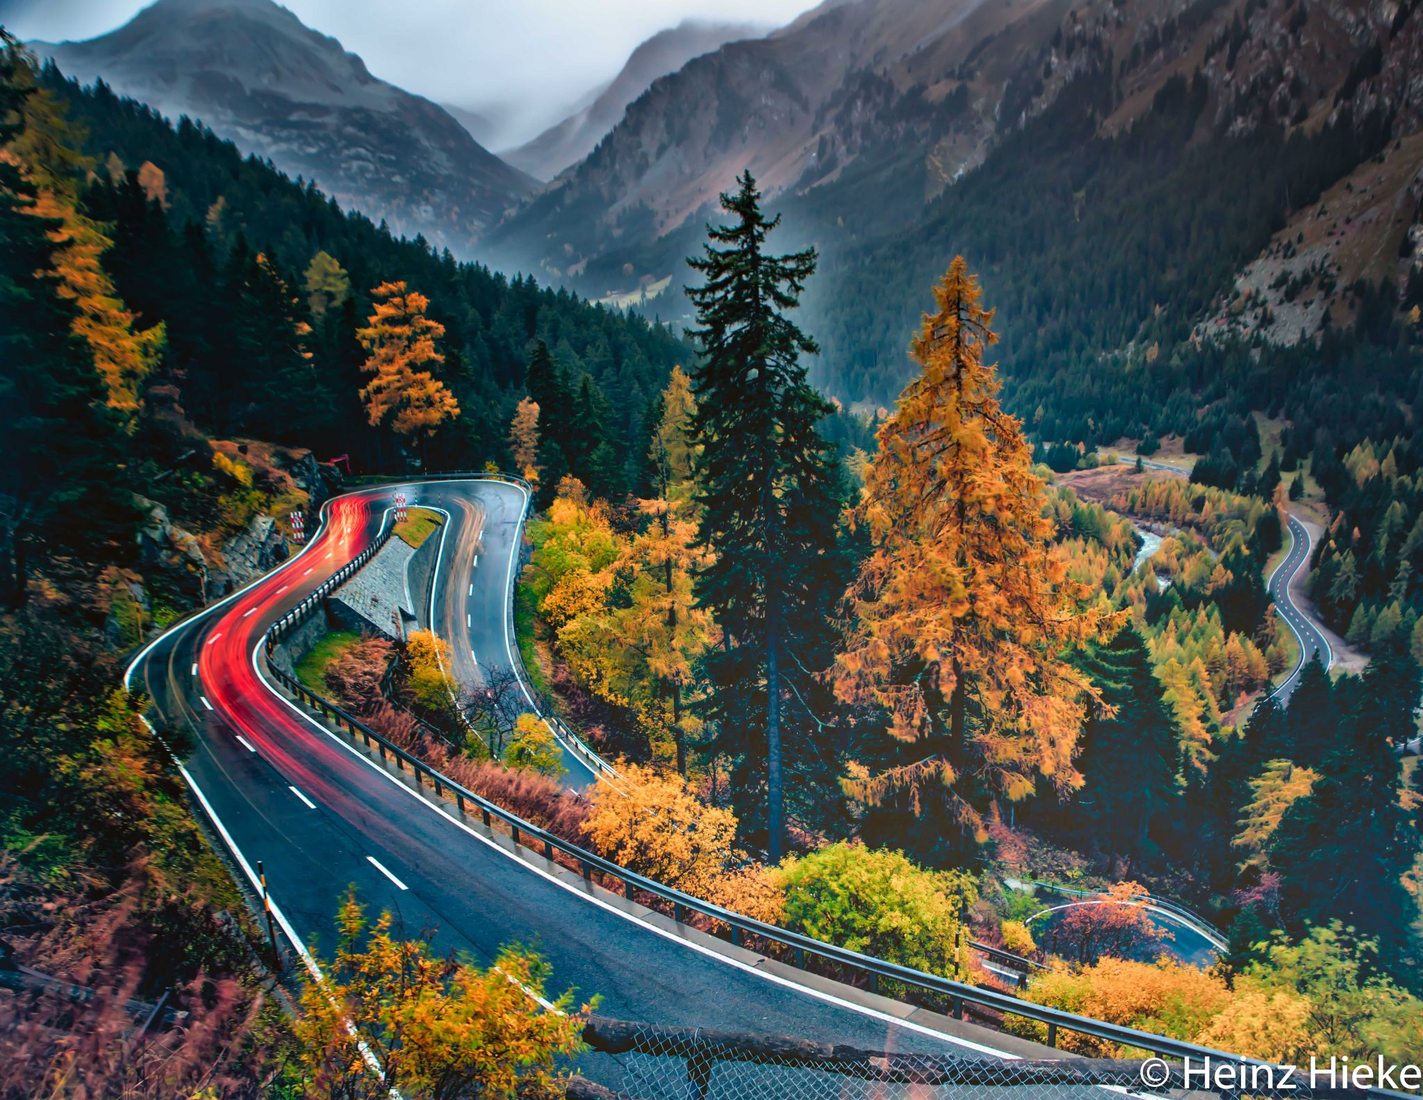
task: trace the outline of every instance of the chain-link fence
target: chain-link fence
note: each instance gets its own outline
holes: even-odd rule
[[[568,1085],[568,1100],[936,1100],[952,1096],[1000,1100],[1065,1100],[1113,1093],[1147,1097],[1218,1097],[1222,1100],[1298,1100],[1342,1096],[1364,1097],[1366,1091],[1317,1087],[1288,1068],[1245,1062],[1199,1065],[1151,1060],[1038,1059],[879,1052],[786,1037],[668,1027],[593,1017],[584,1032],[586,1042],[602,1056],[601,1084],[578,1076]]]

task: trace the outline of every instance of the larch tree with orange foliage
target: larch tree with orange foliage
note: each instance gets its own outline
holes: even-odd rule
[[[24,102],[25,128],[5,155],[15,157],[37,190],[30,213],[51,223],[50,238],[56,247],[53,259],[58,294],[75,305],[72,332],[86,344],[108,392],[108,406],[122,414],[125,427],[132,431],[144,381],[162,357],[166,334],[162,323],[142,330],[120,297],[99,258],[113,246],[101,225],[79,211],[76,182],[94,166],[92,160],[75,152],[76,138],[60,104],[48,93],[34,89]]]
[[[987,817],[1001,800],[1018,801],[1032,794],[1040,778],[1064,796],[1082,783],[1073,763],[1091,685],[1064,657],[1069,646],[1103,636],[1116,622],[1106,612],[1086,608],[1087,588],[1069,583],[1064,564],[1051,551],[1052,524],[1020,423],[1000,409],[995,368],[984,361],[996,337],[977,282],[960,256],[935,290],[936,312],[926,316],[911,351],[922,372],[906,387],[891,418],[883,425],[854,519],[867,533],[872,547],[846,597],[852,621],[832,673],[836,694],[844,703],[884,711],[895,747],[875,769],[856,764],[846,785],[850,793],[873,808],[922,819],[934,838],[955,830],[982,843]]]
[[[532,484],[537,485],[539,480],[538,454],[540,405],[531,398],[525,397],[517,405],[510,427],[509,442],[517,472]]]
[[[401,281],[383,283],[372,291],[375,306],[366,326],[357,331],[357,337],[369,356],[361,369],[375,377],[360,391],[371,426],[386,426],[411,442],[427,440],[441,423],[459,416],[460,408],[454,396],[431,370],[445,360],[436,343],[444,336],[444,326],[426,316],[430,300]]]

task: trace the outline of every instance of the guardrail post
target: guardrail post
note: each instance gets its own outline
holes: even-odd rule
[[[515,845],[520,844],[520,833],[517,825],[511,825],[512,834],[512,838]]]
[[[684,917],[683,907],[680,902],[674,902],[673,907],[673,914],[674,922],[682,925]]]
[[[463,793],[456,789],[455,794],[458,811],[463,816],[465,813],[465,806]]]
[[[735,946],[741,946],[743,941],[743,935],[742,930],[739,925],[732,924],[730,927],[730,942]]]
[[[874,994],[878,994],[880,989],[879,976],[877,972],[871,971],[868,974],[868,991]]]
[[[553,859],[553,847],[551,841],[545,838],[543,847],[545,858],[551,862]]]
[[[487,827],[492,827],[492,819],[490,811],[487,807],[481,807],[482,819],[483,824]]]
[[[794,964],[797,969],[805,969],[805,956],[803,948],[797,946],[794,951]]]
[[[1056,1048],[1057,1043],[1057,1027],[1056,1023],[1049,1022],[1047,1025],[1046,1045]]]
[[[634,888],[631,881],[624,879],[624,890],[625,896],[628,900],[632,900],[634,896]]]
[[[964,1004],[963,997],[956,997],[951,998],[951,1014],[955,1020],[962,1020],[964,1017]]]

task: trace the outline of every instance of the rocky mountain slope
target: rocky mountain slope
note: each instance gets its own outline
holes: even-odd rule
[[[531,190],[534,182],[480,146],[444,108],[373,77],[359,57],[345,51],[337,41],[307,28],[292,13],[269,0],[159,0],[120,29],[89,41],[33,45],[39,55],[53,59],[65,73],[87,83],[100,77],[120,92],[148,103],[172,118],[187,114],[288,173],[314,180],[343,206],[357,208],[405,235],[423,234],[434,243],[468,256],[479,233]]]
[[[637,47],[616,77],[585,106],[525,144],[502,154],[509,163],[539,179],[549,180],[587,156],[610,130],[621,120],[628,106],[646,91],[657,79],[681,69],[686,63],[729,42],[757,37],[765,30],[752,24],[703,22],[690,20],[658,33]]]
[[[1051,276],[1084,288],[1099,265],[1107,224],[1134,254],[1107,290],[1112,317],[1062,336],[1116,350],[1164,308],[1202,320],[1209,304],[1226,319],[1261,318],[1260,284],[1302,279],[1251,265],[1288,252],[1318,266],[1317,246],[1330,254],[1329,292],[1359,277],[1400,279],[1409,228],[1419,222],[1420,24],[1415,0],[878,0],[848,0],[822,6],[764,41],[730,43],[653,85],[591,155],[491,234],[503,255],[594,295],[619,295],[683,281],[680,260],[694,248],[717,193],[749,166],[786,219],[785,243],[809,241],[821,247],[826,271],[807,319],[826,337],[820,379],[851,400],[891,397],[903,372],[903,346],[920,292],[955,251],[966,251],[999,296],[1008,343],[1054,307],[1040,300]],[[1193,239],[1169,241],[1151,226],[1193,190],[1189,212],[1212,211]],[[1022,228],[1050,203],[1064,214],[1037,234]],[[1033,176],[1039,185],[1011,209],[1003,205],[1012,185]],[[1035,265],[1037,289],[1002,282]],[[1041,261],[1048,247],[1061,251],[1063,270],[1044,271]],[[1149,187],[1165,192],[1154,207],[1132,208]],[[674,300],[657,303],[661,317],[677,316],[686,306]],[[1233,168],[1209,170],[1228,150]],[[1170,256],[1189,259],[1189,273],[1174,268]],[[1044,351],[1043,332],[1034,328],[1034,353]],[[1096,240],[1079,239],[1101,218]]]

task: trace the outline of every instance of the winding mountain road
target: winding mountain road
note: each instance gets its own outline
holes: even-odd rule
[[[1288,530],[1291,540],[1289,550],[1268,579],[1267,588],[1281,618],[1298,640],[1300,651],[1299,660],[1290,675],[1275,688],[1270,697],[1284,704],[1288,703],[1303,671],[1312,660],[1321,659],[1326,672],[1332,667],[1334,656],[1332,647],[1320,628],[1296,603],[1292,591],[1298,585],[1302,587],[1313,550],[1313,542],[1307,527],[1292,513],[1288,518]]]
[[[181,774],[250,886],[257,890],[256,863],[263,862],[279,927],[300,954],[335,942],[334,913],[349,885],[374,909],[389,909],[408,932],[434,930],[436,944],[489,964],[506,943],[530,943],[550,962],[556,990],[572,986],[581,998],[598,993],[604,1014],[671,1024],[757,1030],[878,1049],[1013,1056],[1043,1049],[967,1023],[886,1002],[713,941],[605,895],[426,798],[404,780],[329,731],[278,691],[266,670],[263,638],[274,623],[380,535],[397,489],[449,514],[435,592],[439,629],[461,628],[449,640],[479,663],[514,660],[507,608],[524,510],[523,489],[496,481],[468,480],[365,489],[336,498],[323,507],[321,527],[306,548],[275,571],[164,634],[141,651],[128,670],[126,684],[150,696],[153,723],[180,755]],[[618,1086],[624,1073],[617,1058],[592,1056],[582,1070],[607,1085]]]
[[[1303,671],[1312,660],[1321,659],[1327,672],[1334,664],[1334,651],[1320,624],[1296,602],[1296,593],[1302,593],[1313,548],[1313,540],[1306,526],[1294,513],[1288,515],[1289,550],[1267,580],[1267,589],[1283,622],[1295,636],[1300,648],[1300,657],[1291,673],[1271,693],[1269,697],[1287,705]],[[1144,459],[1120,458],[1121,463],[1140,461],[1143,468],[1186,478],[1189,472],[1171,464]]]

